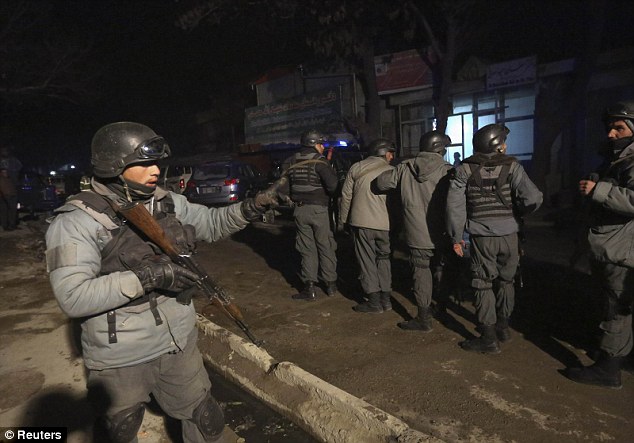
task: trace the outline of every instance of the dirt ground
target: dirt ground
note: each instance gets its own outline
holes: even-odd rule
[[[394,311],[381,314],[358,314],[351,309],[361,297],[350,237],[342,233],[337,235],[341,294],[331,298],[321,294],[315,302],[294,301],[289,297],[297,291],[299,259],[294,249],[294,232],[291,220],[281,217],[273,224],[258,223],[213,245],[199,244],[197,255],[210,274],[235,298],[255,336],[266,341],[264,348],[278,360],[292,362],[332,384],[405,421],[412,427],[448,441],[495,442],[627,442],[634,432],[634,379],[630,369],[623,372],[623,389],[613,390],[575,384],[557,372],[569,364],[590,364],[600,306],[594,281],[586,273],[573,270],[567,264],[573,248],[572,229],[557,230],[551,222],[538,217],[528,220],[523,267],[524,287],[518,292],[516,310],[511,322],[513,338],[498,355],[482,355],[463,352],[457,343],[474,335],[474,313],[469,299],[454,300],[448,317],[434,323],[434,330],[428,334],[401,330],[395,325],[415,312],[405,248],[396,240],[393,261]],[[52,299],[42,259],[44,222],[39,221],[21,227],[19,234],[0,233],[0,426],[6,426],[18,407],[28,410],[28,400],[44,389],[68,386],[69,394],[79,405],[71,420],[76,429],[84,426],[82,391],[70,386],[82,380],[82,361],[57,349],[60,342],[69,341],[67,321]],[[196,306],[211,320],[242,336],[241,331],[198,296]],[[25,334],[50,334],[46,350],[27,345]],[[30,410],[28,417],[44,416],[44,411]]]

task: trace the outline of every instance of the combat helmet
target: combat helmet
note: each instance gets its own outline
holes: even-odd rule
[[[437,130],[433,130],[426,133],[421,136],[419,143],[419,150],[422,152],[431,152],[440,154],[444,156],[446,152],[446,146],[451,145],[451,140],[449,136]]]
[[[171,149],[165,140],[148,127],[142,124],[131,122],[115,122],[102,127],[94,135],[91,145],[91,163],[94,169],[94,173],[97,177],[108,178],[115,177],[121,174],[126,167],[132,164],[158,160],[168,157]]]
[[[305,147],[314,147],[318,144],[322,144],[322,145],[326,142],[326,138],[324,134],[314,128],[303,133],[300,140],[301,145]]]
[[[606,108],[604,112],[603,119],[604,123],[608,123],[617,120],[623,120],[630,130],[634,133],[634,101],[623,101],[611,105]]]
[[[391,140],[383,138],[379,138],[370,143],[367,150],[369,155],[374,156],[385,156],[387,152],[395,152],[396,150],[394,144]]]
[[[489,124],[479,129],[473,136],[473,148],[475,152],[484,153],[493,153],[504,144],[510,131],[504,124]]]

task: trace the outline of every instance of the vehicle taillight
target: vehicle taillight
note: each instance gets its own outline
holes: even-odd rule
[[[180,179],[179,182],[179,188],[182,189],[185,187],[185,183],[184,179]]]
[[[233,178],[231,179],[225,179],[224,184],[226,186],[234,185],[239,183],[239,179]]]
[[[190,179],[187,184],[187,189],[194,189],[196,188],[196,184],[195,181]]]

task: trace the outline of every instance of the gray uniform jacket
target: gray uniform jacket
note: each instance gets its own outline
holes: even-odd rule
[[[100,276],[101,262],[101,252],[112,237],[111,232],[91,215],[74,204],[66,204],[57,210],[58,214],[52,222],[46,234],[47,250],[47,265],[54,294],[63,312],[70,317],[81,319],[83,356],[86,367],[96,370],[136,365],[156,358],[168,352],[185,349],[188,336],[194,327],[196,318],[193,303],[186,305],[178,303],[174,297],[160,297],[158,311],[164,322],[158,326],[147,304],[120,308],[134,298],[142,295],[144,291],[138,278],[132,271],[116,272]],[[243,228],[248,224],[241,212],[240,204],[219,208],[209,208],[188,202],[184,196],[170,192],[175,205],[175,216],[183,224],[189,224],[195,227],[197,240],[212,242]],[[109,344],[106,312],[116,309],[116,326],[118,342]],[[157,201],[167,196],[167,191],[158,188],[154,194]]]
[[[588,235],[588,239],[592,257],[599,262],[619,264],[623,266],[634,267],[634,142],[621,152],[616,160],[612,162],[606,172],[597,183],[590,197],[594,205],[591,225]]]
[[[371,183],[379,174],[392,168],[383,157],[372,156],[356,163],[350,167],[343,185],[340,206],[340,224],[347,223],[355,227],[389,231],[390,227],[389,218],[386,202],[386,195],[372,193]]]
[[[384,172],[377,177],[376,183],[378,190],[385,191],[400,187],[400,191],[403,210],[405,234],[408,247],[416,249],[434,249],[440,246],[444,236],[445,228],[444,217],[447,186],[447,173],[453,168],[439,153],[421,152],[414,158],[404,161],[391,170]],[[440,185],[441,180],[446,183]]]
[[[465,229],[470,235],[483,236],[503,236],[518,232],[519,226],[517,219],[513,216],[502,218],[489,219],[481,222],[467,219],[466,194],[467,182],[470,176],[468,166],[463,163],[456,170],[455,175],[450,183],[447,199],[447,230],[454,244],[461,242]],[[509,172],[510,185],[516,210],[522,215],[535,211],[540,207],[543,200],[543,194],[530,179],[519,162],[513,162]]]

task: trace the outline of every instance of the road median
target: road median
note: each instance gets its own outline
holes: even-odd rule
[[[199,345],[205,362],[216,371],[304,429],[320,441],[331,443],[377,443],[381,442],[404,443],[441,442],[441,440],[410,428],[405,422],[309,373],[293,363],[274,359],[266,350],[260,348],[199,315],[198,322],[200,333]]]

